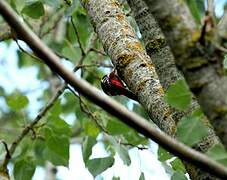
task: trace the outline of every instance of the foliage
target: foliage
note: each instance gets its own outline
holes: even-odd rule
[[[16,161],[14,167],[15,165],[14,169],[14,173],[13,171],[15,179],[20,180],[30,180],[32,177],[35,170],[35,166],[34,162],[30,161],[32,160],[26,159],[23,159]]]
[[[38,1],[34,2],[32,2],[27,5],[22,9],[21,13],[24,14],[25,14],[30,17],[35,19],[39,19],[40,17],[44,15],[45,11],[44,13],[44,7],[42,3]]]
[[[191,12],[194,18],[198,25],[202,24],[201,23],[202,17],[201,19],[202,15],[206,14],[205,13],[205,9],[204,0],[186,0],[186,1]]]
[[[0,79],[3,74],[11,86],[6,83],[0,82],[0,124],[1,122],[0,138],[6,142],[10,148],[12,143],[18,143],[10,161],[13,166],[13,175],[16,180],[24,180],[33,178],[37,166],[44,168],[47,161],[51,162],[55,166],[69,166],[70,152],[70,146],[76,138],[76,143],[81,145],[83,161],[85,166],[94,178],[98,176],[115,164],[115,155],[117,154],[121,159],[125,166],[131,166],[132,160],[129,154],[131,148],[141,149],[151,147],[148,139],[107,113],[82,97],[76,92],[69,90],[69,88],[63,89],[59,96],[56,100],[52,101],[53,97],[62,83],[55,73],[50,71],[23,42],[18,41],[16,52],[17,65],[15,73],[37,71],[36,77],[31,81],[27,87],[14,82],[15,78],[10,82],[10,75],[2,73],[5,68],[4,66],[0,69]],[[104,50],[95,33],[86,12],[81,6],[78,0],[7,0],[18,14],[27,24],[56,54],[62,58],[62,62],[71,69],[80,63],[80,69],[74,74],[86,80],[96,87],[100,88],[100,80],[105,73],[110,72],[110,60],[107,56],[103,54]],[[197,111],[182,119],[177,128],[177,138],[186,144],[192,146],[203,138],[207,134],[207,130],[201,122],[203,115]],[[185,81],[181,80],[170,86],[165,97],[166,101],[174,108],[185,111],[190,105],[192,97]],[[167,173],[171,175],[171,180],[180,179],[186,179],[185,175],[186,171],[181,161],[165,150],[161,147],[158,148],[158,160],[161,161]],[[150,119],[145,111],[138,103],[134,103],[124,97],[112,97],[135,112],[148,119]],[[226,153],[222,147],[213,147],[207,154],[216,160],[226,164]],[[199,24],[204,9],[200,2],[187,1],[194,17]],[[105,152],[109,155],[103,157],[100,153],[100,157],[93,158],[94,147],[99,143],[103,144]],[[12,39],[2,43],[10,50],[10,46],[16,46],[15,41]],[[0,57],[0,66],[8,61],[15,61],[7,58],[11,56],[5,55]],[[47,107],[47,103],[53,101],[46,113],[40,115],[41,110]],[[22,141],[16,141],[22,134],[27,127],[28,131]],[[138,29],[133,18],[127,17],[137,32]],[[5,153],[4,148],[0,148],[0,155],[2,161]],[[143,180],[146,176],[145,172],[141,172],[139,179]],[[32,87],[33,81],[38,82],[39,86]],[[125,5],[125,11],[130,12],[129,7]],[[29,73],[22,78],[26,79],[30,77]],[[0,27],[3,23],[2,17],[0,20]],[[121,179],[113,175],[112,179]]]
[[[114,162],[114,158],[112,157],[106,157],[104,158],[98,158],[92,159],[87,162],[87,166],[89,170],[94,177],[106,170],[108,168],[112,166]]]
[[[227,68],[227,54],[225,54],[223,62],[223,66],[226,71]]]
[[[226,166],[227,164],[227,153],[225,149],[222,145],[218,144],[216,145],[215,145],[211,148],[208,150],[207,155],[213,159],[221,163]]]
[[[188,108],[191,102],[191,92],[190,92],[188,87],[185,81],[183,80],[179,80],[174,83],[175,84],[170,85],[170,86],[167,91],[166,94],[165,98],[168,103],[169,104],[174,107],[180,110],[184,110]]]
[[[184,143],[190,146],[192,146],[202,140],[202,138],[208,135],[208,131],[207,127],[203,124],[201,120],[203,117],[204,116],[200,110],[196,111],[195,110],[192,114],[182,118],[182,120],[178,123],[177,132],[177,138]]]
[[[14,164],[14,179],[31,179],[37,166],[45,167],[46,161],[50,162],[56,166],[64,166],[68,167],[70,155],[70,140],[76,138],[83,139],[83,142],[79,142],[82,146],[82,153],[85,166],[94,177],[100,174],[114,164],[114,157],[117,153],[127,167],[132,163],[129,154],[130,148],[138,146],[146,146],[148,143],[147,139],[116,119],[103,111],[82,97],[77,97],[70,91],[66,89],[59,98],[53,101],[46,114],[39,115],[37,123],[33,124],[23,139],[17,146],[12,158],[10,162]],[[67,64],[71,67],[75,67],[77,64],[82,62],[85,66],[77,74],[95,86],[100,88],[100,79],[105,73],[111,70],[104,66],[110,64],[109,59],[101,53],[103,49],[94,32],[89,19],[85,11],[77,0],[72,1],[54,0],[7,0],[14,9],[43,41]],[[18,41],[16,52],[17,58],[17,66],[16,71],[21,72],[32,69],[38,72],[34,81],[41,84],[35,89],[31,87],[25,87],[8,91],[4,84],[0,84],[1,88],[0,90],[1,100],[4,105],[0,110],[1,119],[5,119],[1,127],[12,129],[13,133],[6,134],[3,130],[0,134],[1,138],[10,145],[24,130],[26,126],[31,125],[34,121],[36,116],[48,103],[57,91],[61,83],[57,76],[46,67],[27,46]],[[104,145],[105,151],[110,155],[107,157],[91,158],[93,148],[97,143],[97,139],[100,135],[104,137],[98,140]],[[126,97],[116,97],[117,100],[126,106],[130,105],[134,111],[145,117],[148,117],[141,106],[131,102]],[[4,159],[4,148],[1,148],[1,158]],[[8,47],[15,42],[11,39],[8,43]],[[36,91],[39,92],[39,96],[32,96]],[[35,111],[32,116],[29,111]],[[9,60],[5,58],[1,61]],[[69,118],[71,123],[68,125]],[[39,108],[36,107],[38,102]]]

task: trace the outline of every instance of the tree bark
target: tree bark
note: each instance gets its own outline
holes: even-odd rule
[[[143,0],[127,0],[135,17],[136,21],[138,25],[143,38],[148,55],[150,56],[155,65],[156,70],[164,90],[167,90],[170,85],[178,80],[183,79],[183,77],[177,69],[174,61],[174,57],[158,24],[152,15],[149,11],[147,6]],[[219,139],[216,135],[209,122],[206,117],[202,119],[203,123],[209,130],[209,135],[206,137],[194,147],[198,150],[205,153],[209,148],[216,144],[220,143]],[[216,179],[213,177],[207,173],[187,163],[184,163],[189,174],[191,179]],[[191,111],[200,108],[197,102],[194,98],[189,112],[184,112],[174,109],[174,114],[176,114],[174,119],[177,123],[183,116],[187,114]]]
[[[79,79],[71,72],[66,69],[60,62],[60,58],[49,49],[21,20],[8,4],[4,1],[0,1],[0,12],[4,18],[15,31],[18,35],[19,33],[21,37],[38,56],[40,58],[44,61],[53,72],[55,72],[70,85],[76,90],[90,100],[111,114],[119,118],[123,122],[136,130],[140,133],[158,143],[165,148],[170,152],[181,158],[194,164],[206,170],[215,174],[219,177],[226,178],[227,176],[227,168],[204,155],[178,142],[172,138],[159,131],[143,118],[134,113],[129,111],[125,107],[108,97],[103,95],[101,92],[87,82],[81,79]]]
[[[137,95],[140,102],[147,111],[150,117],[163,131],[172,136],[175,134],[176,128],[174,120],[172,119],[171,112],[168,106],[164,101],[164,92],[161,86],[153,64],[140,43],[135,34],[135,33],[129,23],[127,22],[126,17],[121,10],[120,5],[117,1],[103,0],[104,1],[92,0],[90,1],[83,1],[83,6],[87,9],[88,13],[91,18],[92,23],[103,45],[106,52],[110,57],[120,76],[126,83],[130,90],[134,92]]]
[[[227,78],[223,72],[222,62],[223,55],[208,41],[206,41],[206,45],[202,46],[199,42],[200,34],[200,30],[197,29],[192,17],[185,3],[174,0],[170,1],[166,0],[158,1],[160,0],[145,0],[151,13],[155,16],[174,54],[177,65],[182,72],[192,91],[197,98],[200,105],[206,116],[210,119],[215,131],[225,146],[227,146]]]

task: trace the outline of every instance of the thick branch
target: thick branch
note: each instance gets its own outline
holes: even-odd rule
[[[166,133],[173,136],[175,133],[176,128],[175,123],[171,115],[171,111],[168,106],[164,99],[164,92],[161,86],[153,64],[143,48],[134,31],[127,20],[125,15],[122,11],[118,2],[109,0],[92,0],[88,2],[86,0],[84,5],[87,10],[90,17],[92,21],[99,38],[103,45],[106,52],[111,58],[112,62],[118,71],[118,73],[132,91],[137,95],[140,102],[147,111],[150,117],[158,126],[161,129]]]
[[[180,72],[178,71],[174,61],[174,56],[172,53],[170,48],[166,42],[165,38],[162,32],[152,14],[149,13],[147,5],[141,0],[128,0],[135,17],[137,23],[140,29],[145,45],[146,49],[148,53],[155,65],[156,70],[159,76],[160,81],[166,91],[170,85],[180,79],[184,79]],[[207,146],[200,149],[205,152],[212,146],[219,141],[209,123],[207,118],[204,119],[204,125],[208,127],[212,136],[203,143]],[[190,109],[193,110],[200,108],[197,102],[193,98],[193,101]],[[174,112],[181,115],[176,116],[180,119],[174,120],[179,121],[182,116],[187,114],[187,112],[180,112],[176,110]]]
[[[167,1],[169,0],[146,0],[149,9],[158,21],[174,54],[176,63],[183,73],[192,91],[196,96],[201,107],[206,115],[211,121],[216,133],[224,144],[226,147],[227,145],[227,77],[223,73],[221,62],[223,58],[220,52],[213,46],[211,41],[206,41],[206,47],[202,46],[198,41],[200,36],[200,30],[197,30],[190,13],[185,3],[177,0]],[[215,36],[210,36],[211,38]]]
[[[42,42],[26,25],[22,23],[10,6],[4,1],[0,1],[0,12],[5,19],[16,32],[21,35],[21,37],[33,50],[39,57],[43,59],[48,66],[52,69],[52,71],[56,72],[68,83],[86,97],[104,109],[108,112],[122,120],[122,121],[135,129],[142,134],[154,140],[172,153],[186,160],[191,162],[196,165],[202,167],[208,171],[218,175],[220,177],[227,178],[227,169],[223,166],[216,162],[210,159],[206,156],[198,152],[186,147],[186,146],[167,136],[155,128],[146,120],[134,113],[129,111],[123,106],[110,98],[104,95],[98,90],[85,81],[77,78],[62,65],[59,58],[45,45]]]
[[[145,45],[147,51],[152,60],[153,61],[161,83],[166,91],[170,85],[180,79],[183,79],[183,77],[177,69],[174,61],[174,57],[172,53],[158,24],[152,15],[149,11],[147,6],[143,0],[127,0],[135,17],[137,23],[140,29]],[[218,138],[215,134],[214,130],[211,127],[207,118],[203,118],[203,124],[209,129],[209,133],[207,137],[206,137],[194,147],[200,151],[205,152],[211,147],[215,144],[220,143]],[[199,169],[185,162],[185,165],[189,174],[192,179],[199,179],[210,178],[208,179],[214,178],[209,176],[209,174],[203,172]],[[191,111],[200,108],[198,104],[194,99],[188,112],[184,112],[173,109],[174,116],[174,120],[177,122],[185,115]]]

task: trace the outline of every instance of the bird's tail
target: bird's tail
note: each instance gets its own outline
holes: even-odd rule
[[[128,92],[124,94],[124,95],[133,100],[138,101],[138,97],[132,92],[129,90],[126,91]]]

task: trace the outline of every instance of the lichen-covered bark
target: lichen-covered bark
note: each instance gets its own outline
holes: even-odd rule
[[[215,131],[225,146],[227,146],[227,77],[222,72],[222,66],[220,60],[221,53],[215,50],[211,43],[205,47],[199,44],[198,42],[200,35],[200,30],[198,30],[184,1],[172,0],[173,1],[165,0],[160,1],[158,0],[145,0],[149,8],[149,10],[156,18],[168,42],[175,57],[176,63],[183,73],[192,91],[197,98],[200,105],[204,112],[211,121],[211,123],[214,127]]]
[[[139,41],[121,9],[119,3],[115,0],[85,0],[81,2],[87,10],[90,17],[93,25],[103,45],[105,50],[110,57],[113,63],[117,69],[120,76],[126,83],[129,88],[137,95],[140,102],[143,106],[148,112],[152,120],[165,132],[170,135],[174,135],[176,128],[175,123],[171,116],[171,112],[167,104],[163,101],[164,92],[161,86],[156,73],[153,65],[149,57]]]
[[[183,77],[177,69],[174,61],[174,57],[171,51],[159,26],[151,13],[149,13],[147,5],[141,0],[127,0],[130,6],[135,18],[138,25],[143,38],[148,55],[150,56],[155,65],[155,68],[158,75],[161,83],[165,91],[172,83],[173,83],[180,79],[183,79]],[[211,147],[215,144],[220,143],[218,138],[215,134],[214,130],[211,127],[207,118],[203,119],[204,124],[209,130],[209,135],[206,137],[199,143],[194,147],[200,151],[205,152]],[[185,163],[186,167],[191,179],[217,179],[207,173],[195,167]],[[184,112],[175,110],[175,117],[174,119],[177,123],[181,118],[182,116],[187,114],[189,112]],[[190,110],[194,110],[200,107],[194,99],[193,100]]]

